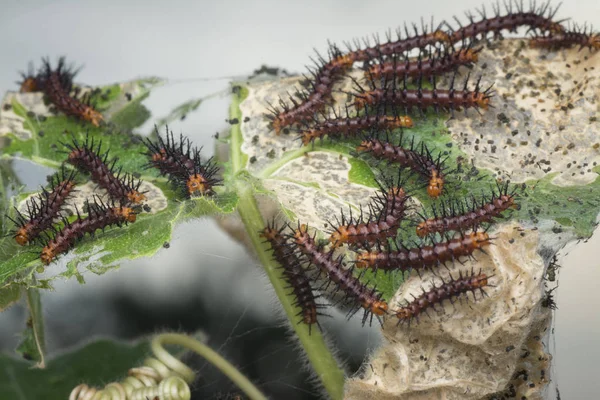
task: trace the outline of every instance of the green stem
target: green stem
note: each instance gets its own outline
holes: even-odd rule
[[[269,177],[276,171],[284,165],[295,159],[300,157],[307,152],[312,151],[311,147],[307,146],[300,147],[300,149],[286,152],[276,161],[270,164],[264,169],[260,172],[259,177],[264,179]]]
[[[27,304],[30,314],[31,328],[33,336],[33,342],[34,350],[36,351],[38,360],[37,367],[41,368],[45,368],[45,339],[43,318],[41,306],[41,298],[39,290],[34,288],[27,288],[26,293]]]
[[[296,306],[294,296],[290,294],[282,274],[282,270],[272,258],[272,254],[258,233],[264,229],[264,222],[251,189],[248,184],[240,180],[237,185],[239,199],[238,210],[251,241],[253,247],[270,280],[287,316],[301,343],[314,370],[317,374],[329,395],[333,399],[342,399],[343,395],[344,374],[326,345],[323,337],[318,329],[309,330],[309,326],[298,322],[298,314],[301,310]]]
[[[257,388],[231,364],[208,346],[194,339],[182,334],[161,334],[154,338],[151,345],[153,351],[156,356],[169,367],[180,374],[189,383],[193,382],[195,373],[187,367],[182,368],[182,363],[165,350],[163,346],[165,344],[179,345],[188,348],[201,356],[217,368],[228,377],[252,400],[266,400],[265,395]]]
[[[295,304],[295,297],[286,289],[287,284],[283,277],[281,267],[272,259],[272,253],[259,235],[265,226],[264,221],[255,198],[251,183],[248,180],[248,176],[245,172],[247,157],[241,150],[243,141],[240,124],[232,125],[230,141],[231,178],[239,198],[237,210],[241,218],[254,250],[265,271],[286,314],[288,319],[304,349],[313,369],[321,381],[330,398],[335,400],[343,398],[344,374],[327,346],[321,333],[317,328],[309,330],[309,326],[298,322],[298,314],[301,310]],[[233,97],[230,109],[230,118],[243,119],[239,106],[247,94],[247,88],[243,87]],[[305,150],[300,150],[286,156],[292,159],[301,155]],[[262,175],[271,173],[274,171],[266,171]]]

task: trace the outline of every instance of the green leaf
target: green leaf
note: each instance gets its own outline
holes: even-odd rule
[[[150,351],[149,342],[141,342],[133,344],[127,344],[106,340],[99,340],[49,360],[45,369],[32,369],[30,363],[4,355],[0,355],[0,367],[3,372],[0,376],[0,399],[42,399],[53,400],[67,399],[72,389],[83,382],[91,386],[104,387],[107,383],[120,380],[125,376],[128,369],[139,365]]]
[[[20,299],[22,292],[20,286],[16,285],[9,285],[0,289],[0,312],[1,312],[9,308],[13,304]]]
[[[0,251],[5,255],[0,262],[0,283],[15,282],[27,286],[42,288],[50,287],[50,281],[58,276],[73,277],[84,283],[82,266],[95,273],[100,274],[119,266],[120,260],[151,256],[170,240],[173,228],[176,224],[191,218],[233,212],[237,203],[237,195],[220,190],[214,198],[201,198],[182,202],[180,193],[176,193],[154,169],[142,169],[147,162],[146,151],[140,136],[129,133],[128,129],[135,127],[144,122],[149,115],[141,102],[160,81],[155,79],[147,79],[111,86],[101,91],[103,111],[109,128],[96,128],[87,124],[85,130],[81,129],[81,123],[65,116],[47,115],[40,96],[8,93],[3,104],[10,104],[9,111],[0,116],[5,121],[12,121],[13,132],[4,134],[11,140],[3,150],[4,156],[26,158],[43,165],[56,168],[65,160],[63,143],[68,143],[75,139],[81,143],[87,139],[102,144],[103,149],[110,149],[110,158],[118,159],[118,166],[126,172],[144,171],[141,190],[146,192],[147,204],[151,209],[150,213],[142,212],[135,223],[123,228],[111,228],[96,233],[95,237],[85,237],[75,248],[64,257],[67,268],[59,273],[47,273],[38,281],[33,280],[34,273],[44,271],[39,258],[41,245],[18,246],[10,235],[0,238]],[[84,200],[96,195],[102,195],[92,183],[85,183],[88,178],[79,173],[76,198],[72,199],[77,209],[70,205],[65,211],[71,215],[83,210]],[[20,194],[17,199],[25,199],[24,195]],[[38,110],[38,114],[32,113],[31,109]]]
[[[107,110],[114,104],[118,101],[121,95],[122,89],[121,85],[117,84],[110,85],[100,88],[100,90],[93,94],[90,98],[90,103],[93,104],[96,109],[102,112]]]
[[[103,233],[98,232],[94,238],[86,237],[67,255],[68,261],[66,271],[54,276],[45,276],[46,279],[53,279],[59,276],[70,277],[75,276],[83,283],[82,272],[79,267],[83,264],[86,269],[98,274],[102,274],[111,269],[118,267],[121,260],[150,256],[160,250],[165,242],[170,241],[173,229],[176,224],[193,218],[197,218],[207,215],[232,213],[237,203],[237,195],[224,193],[213,198],[200,198],[182,202],[178,201],[175,193],[165,184],[161,182],[155,182],[166,198],[166,208],[157,211],[153,206],[154,214],[143,213],[139,215],[136,222],[124,228],[109,228]],[[40,248],[35,246],[22,247],[17,245],[12,237],[5,237],[0,240],[0,251],[9,256],[0,261],[0,282],[4,282],[20,273],[25,273],[28,277],[35,267],[42,267],[39,258]],[[30,279],[25,279],[24,283],[31,284]]]
[[[372,170],[366,162],[362,160],[354,158],[351,158],[347,161],[351,164],[351,168],[348,173],[348,178],[349,182],[359,184],[365,186],[377,188],[377,185],[375,181],[376,178]]]
[[[521,207],[517,217],[524,220],[530,220],[537,223],[541,220],[554,220],[557,224],[555,231],[560,232],[565,227],[573,228],[577,237],[582,239],[590,237],[597,226],[596,217],[600,211],[600,179],[596,178],[593,182],[587,185],[562,187],[553,184],[552,181],[557,174],[550,174],[543,179],[529,182],[521,195],[524,200],[520,202]],[[594,172],[600,172],[600,167],[595,167]]]
[[[40,368],[45,368],[45,340],[44,327],[40,294],[38,289],[30,288],[27,291],[27,303],[29,314],[26,324],[26,328],[22,334],[22,339],[17,348],[17,352],[24,358],[28,360],[32,360],[36,362],[36,366]]]
[[[262,82],[243,87],[237,91],[247,94],[240,102],[234,97],[230,116],[243,121],[232,129],[232,140],[237,140],[241,151],[240,162],[279,203],[281,208],[319,231],[318,236],[325,239],[328,235],[328,222],[350,209],[359,214],[360,205],[364,207],[375,192],[374,178],[397,176],[398,166],[379,162],[368,156],[356,155],[356,148],[361,139],[349,138],[340,143],[327,140],[308,146],[302,146],[295,131],[276,135],[268,126],[266,103],[276,103],[279,95],[285,98],[287,92],[293,93],[294,78],[275,82]],[[595,217],[600,211],[600,179],[585,185],[560,186],[552,183],[556,174],[550,173],[538,180],[528,180],[525,189],[516,190],[519,211],[506,213],[504,221],[513,220],[536,223],[542,220],[555,220],[558,229],[573,229],[578,238],[589,237],[595,227]],[[488,197],[497,184],[496,171],[473,167],[473,158],[463,150],[465,146],[449,128],[450,114],[429,112],[424,115],[413,114],[414,128],[389,134],[389,142],[419,143],[425,142],[433,155],[439,154],[452,173],[447,176],[445,200],[479,198],[483,195]],[[387,300],[395,293],[403,280],[399,274],[367,273],[362,278],[378,286]],[[408,186],[414,197],[427,213],[440,201],[428,197],[422,180],[417,175],[408,178]],[[403,243],[420,243],[414,228],[399,230],[398,239]],[[477,140],[489,128],[483,125],[474,129]],[[498,169],[504,167],[502,161],[496,161]],[[233,109],[238,101],[240,112]],[[469,114],[474,120],[478,116]]]

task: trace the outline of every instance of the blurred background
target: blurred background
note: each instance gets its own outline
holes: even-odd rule
[[[263,65],[283,68],[292,73],[303,73],[316,49],[325,54],[328,39],[336,43],[375,34],[383,35],[387,29],[435,16],[436,22],[481,7],[482,0],[457,1],[433,0],[419,4],[402,0],[369,2],[350,0],[339,1],[309,0],[298,2],[268,1],[135,1],[109,0],[89,2],[79,1],[3,0],[0,5],[0,94],[17,89],[18,71],[26,70],[29,61],[39,66],[41,57],[66,55],[68,60],[84,67],[76,81],[94,86],[154,75],[168,80],[166,85],[153,91],[145,103],[154,115],[139,131],[149,134],[156,119],[168,114],[175,106],[190,99],[214,95],[184,120],[170,124],[175,133],[183,132],[208,151],[212,151],[212,135],[227,128],[228,81],[250,75]],[[169,247],[151,258],[124,263],[120,269],[99,277],[87,272],[84,287],[74,280],[53,282],[56,290],[43,295],[49,355],[99,336],[129,339],[164,330],[188,332],[204,330],[210,343],[274,398],[298,399],[315,398],[319,394],[308,382],[296,344],[289,340],[272,288],[251,255],[219,229],[215,221],[204,219],[178,226]],[[600,273],[596,255],[600,240],[596,234],[588,243],[581,243],[573,250],[564,250],[557,294],[558,307],[550,346],[555,359],[552,377],[558,384],[562,399],[596,399],[600,389],[598,360],[600,356],[600,314],[596,312],[600,292],[596,288]],[[367,352],[381,340],[376,328],[360,327],[360,321],[347,322],[337,314],[324,325],[351,372],[356,372]],[[0,351],[12,352],[25,323],[26,310],[20,303],[0,315]],[[600,25],[600,3],[596,0],[564,1],[557,17]],[[195,390],[205,398],[216,398],[236,390],[214,370],[200,364],[202,378]],[[16,164],[21,181],[33,188],[45,182],[47,172],[26,163]],[[484,3],[490,12],[492,3]]]

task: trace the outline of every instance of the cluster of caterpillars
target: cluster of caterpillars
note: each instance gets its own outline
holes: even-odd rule
[[[53,177],[49,188],[45,188],[27,203],[25,212],[17,212],[12,220],[16,224],[12,234],[19,245],[25,245],[37,242],[43,246],[40,257],[44,264],[50,264],[61,254],[66,252],[87,235],[93,235],[99,229],[135,222],[140,211],[148,208],[145,194],[140,191],[141,180],[117,167],[117,159],[109,160],[109,150],[103,150],[101,142],[86,134],[85,141],[81,143],[75,139],[63,146],[68,150],[66,163],[75,168],[68,170],[63,167],[60,173]],[[203,160],[200,155],[201,149],[192,146],[190,141],[182,135],[179,142],[175,140],[173,134],[167,130],[166,141],[157,133],[158,142],[146,139],[148,163],[145,168],[157,168],[162,176],[167,176],[183,198],[212,195],[214,187],[221,183],[217,175],[218,169],[212,159]],[[90,103],[90,95],[79,97],[79,89],[74,86],[73,81],[78,71],[67,63],[62,56],[54,69],[48,59],[44,59],[41,68],[36,73],[31,65],[27,73],[22,73],[22,79],[19,83],[21,93],[43,92],[48,101],[65,114],[98,127],[103,127],[103,117]],[[75,170],[89,175],[91,181],[106,191],[109,201],[105,202],[96,196],[85,204],[85,214],[76,209],[76,220],[70,220],[60,213],[76,186]]]
[[[97,230],[115,226],[119,227],[136,221],[137,217],[146,198],[140,190],[141,181],[116,167],[116,160],[109,162],[108,151],[102,153],[102,144],[86,136],[85,143],[80,143],[75,139],[70,143],[63,144],[68,152],[66,163],[76,168],[68,170],[66,165],[62,166],[60,172],[53,176],[48,188],[43,188],[42,192],[28,200],[24,214],[16,209],[16,217],[12,219],[15,225],[13,232],[14,238],[19,245],[38,243],[43,246],[39,256],[43,264],[47,265],[56,260],[59,255],[67,252],[87,235],[93,236]],[[84,217],[76,207],[76,218],[71,220],[61,213],[67,204],[70,196],[75,192],[77,183],[77,171],[89,175],[91,181],[106,191],[109,201],[103,201],[98,195],[85,202]]]
[[[408,215],[412,207],[411,196],[404,180],[400,179],[381,185],[379,191],[370,201],[368,212],[354,218],[350,212],[331,224],[332,230],[326,243],[316,240],[306,225],[299,223],[297,227],[269,225],[261,234],[269,242],[274,254],[274,258],[284,270],[284,276],[293,292],[301,309],[302,321],[308,325],[317,324],[318,308],[325,307],[314,300],[319,297],[310,288],[317,282],[325,282],[325,287],[334,284],[337,290],[344,292],[343,300],[350,307],[349,316],[363,308],[363,324],[372,321],[373,315],[379,318],[391,313],[397,317],[399,323],[409,323],[423,312],[441,302],[471,292],[484,292],[484,288],[489,285],[489,276],[482,272],[460,271],[458,276],[450,276],[447,280],[418,296],[411,302],[391,311],[379,291],[362,280],[365,270],[407,273],[415,271],[420,275],[425,270],[437,271],[439,267],[469,258],[477,251],[483,251],[492,241],[485,229],[510,209],[516,207],[514,191],[510,193],[508,184],[500,185],[491,195],[469,201],[447,201],[432,210],[432,216],[419,215],[417,219]],[[399,230],[408,230],[411,226],[417,235],[429,239],[410,247],[397,240]],[[348,259],[335,250],[344,245],[354,252],[354,256]],[[361,274],[354,274],[355,269],[361,270]]]
[[[12,219],[15,224],[13,235],[17,243],[22,246],[37,242],[43,246],[40,256],[42,263],[47,265],[54,261],[60,254],[65,253],[87,235],[93,236],[97,230],[115,226],[119,227],[136,221],[138,215],[142,209],[147,209],[146,196],[140,189],[142,181],[116,166],[117,159],[109,159],[109,150],[102,150],[102,143],[87,135],[82,143],[75,139],[68,143],[63,144],[67,151],[66,163],[75,168],[68,170],[64,164],[60,172],[51,179],[50,186],[27,202],[25,212],[16,211],[16,216]],[[211,159],[205,161],[200,158],[200,149],[193,147],[188,139],[181,136],[180,142],[175,141],[172,133],[167,130],[166,141],[161,138],[157,131],[158,143],[146,140],[148,163],[145,168],[157,168],[161,175],[168,176],[170,180],[185,198],[213,195],[213,187],[220,184],[220,180],[217,176],[218,168]],[[76,208],[76,220],[71,220],[60,214],[76,187],[76,171],[89,175],[91,181],[101,188],[105,190],[110,200],[106,202],[95,196],[85,204],[85,216]],[[63,223],[54,225],[59,219]]]
[[[577,46],[600,50],[600,35],[587,26],[568,25],[554,18],[558,8],[552,8],[549,1],[538,6],[534,3],[527,8],[517,0],[509,0],[503,12],[498,5],[493,5],[493,15],[488,15],[484,7],[477,11],[478,17],[468,12],[466,25],[456,18],[454,23],[443,21],[439,25],[423,26],[420,30],[413,24],[414,34],[405,25],[404,32],[398,31],[395,39],[389,33],[385,41],[346,44],[346,51],[335,45],[330,45],[327,59],[319,55],[306,84],[307,89],[286,98],[280,98],[277,105],[268,104],[270,126],[276,134],[296,132],[303,145],[308,146],[325,138],[331,140],[364,139],[356,151],[367,153],[375,159],[397,164],[422,176],[432,198],[443,194],[444,174],[440,160],[423,143],[416,146],[390,142],[386,133],[413,127],[415,116],[420,116],[429,111],[454,113],[459,110],[483,112],[493,105],[493,91],[491,87],[481,87],[481,76],[470,85],[468,74],[462,85],[455,83],[456,72],[465,67],[469,68],[477,63],[482,40],[501,38],[504,32],[516,32],[520,27],[532,34],[529,46],[553,50]],[[354,82],[354,90],[346,94],[350,100],[340,110],[334,106],[335,83],[348,79]],[[438,87],[437,80],[452,73],[448,87]],[[355,75],[353,67],[362,62],[363,75]]]
[[[275,134],[296,134],[305,147],[325,138],[356,143],[356,152],[375,161],[396,165],[399,170],[410,170],[434,201],[430,212],[418,212],[407,218],[412,191],[405,179],[383,186],[377,196],[358,218],[347,212],[333,224],[328,243],[317,241],[306,225],[271,227],[263,234],[269,241],[301,308],[304,323],[315,324],[318,316],[315,292],[308,296],[310,284],[318,281],[334,284],[351,306],[350,314],[364,309],[363,322],[392,313],[402,322],[409,322],[434,305],[468,292],[483,292],[491,276],[481,273],[462,271],[419,295],[411,302],[391,310],[377,289],[362,282],[353,270],[418,272],[461,260],[485,249],[492,241],[486,230],[509,210],[517,208],[515,189],[506,182],[480,197],[447,200],[448,188],[446,180],[452,172],[442,154],[436,153],[423,142],[417,143],[403,134],[431,111],[449,113],[454,115],[455,111],[473,109],[481,113],[493,105],[492,87],[481,87],[481,76],[469,85],[469,73],[462,86],[454,85],[460,68],[470,67],[477,63],[482,41],[501,38],[503,33],[526,27],[531,47],[553,50],[577,46],[600,50],[600,35],[590,28],[571,25],[554,19],[557,9],[552,9],[549,2],[526,9],[521,2],[508,1],[505,12],[495,5],[492,16],[487,15],[485,8],[478,10],[478,17],[468,13],[466,25],[455,18],[455,26],[447,22],[401,34],[382,42],[348,45],[346,52],[332,44],[328,60],[319,57],[306,91],[291,99],[280,99],[278,108],[269,104],[271,115],[266,115]],[[334,107],[334,84],[344,79],[352,80],[354,91],[345,93],[347,103],[340,109]],[[409,246],[397,239],[399,230],[412,229],[423,242]],[[345,246],[357,253],[347,261],[336,249]],[[439,88],[437,82],[447,74],[449,87]],[[362,73],[357,74],[354,66],[362,62]],[[268,232],[278,232],[277,241]],[[313,269],[318,273],[304,275]],[[296,287],[302,281],[302,290]]]

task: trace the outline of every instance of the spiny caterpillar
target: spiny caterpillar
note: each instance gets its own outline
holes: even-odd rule
[[[192,147],[190,140],[181,135],[179,143],[175,141],[172,131],[170,133],[167,126],[166,142],[160,135],[157,127],[155,127],[158,143],[154,143],[147,138],[145,142],[148,150],[145,154],[150,160],[147,166],[157,168],[163,176],[168,176],[169,180],[184,191],[187,197],[191,197],[197,195],[212,195],[214,192],[213,188],[221,183],[221,180],[217,178],[218,168],[211,158],[202,162],[200,155],[201,148]]]
[[[535,48],[541,48],[551,50],[555,50],[577,46],[579,46],[579,50],[583,49],[585,46],[591,50],[600,50],[600,34],[587,27],[588,26],[581,27],[574,25],[572,29],[560,33],[535,37],[530,40],[530,47]]]
[[[103,116],[89,104],[86,104],[77,98],[71,95],[73,78],[77,72],[65,66],[65,58],[61,57],[55,70],[52,69],[49,60],[44,59],[42,68],[36,79],[36,87],[39,86],[44,92],[48,98],[57,109],[69,116],[73,116],[85,121],[89,122],[97,128],[103,120]]]
[[[360,145],[356,148],[357,152],[370,154],[376,159],[398,164],[413,171],[427,179],[427,192],[430,197],[435,198],[439,197],[444,191],[445,179],[445,170],[444,161],[439,153],[435,158],[424,142],[417,146],[414,143],[414,137],[407,146],[402,137],[397,145],[390,143],[388,134],[385,139],[380,139],[375,135],[362,141]]]
[[[447,262],[452,262],[458,260],[462,257],[469,257],[477,250],[481,250],[490,243],[490,237],[486,232],[478,231],[466,234],[463,234],[459,237],[448,240],[435,243],[432,245],[423,245],[412,248],[406,248],[401,243],[397,243],[398,250],[394,250],[386,249],[374,251],[369,251],[361,253],[356,256],[355,265],[359,268],[368,268],[373,270],[396,271],[406,272],[414,269],[419,271],[427,268],[431,268]]]
[[[366,46],[364,50],[358,41],[353,42],[355,46],[354,50],[350,45],[347,45],[349,52],[345,55],[354,62],[363,62],[371,60],[379,59],[385,56],[399,55],[404,54],[414,49],[422,49],[439,43],[446,44],[451,44],[451,36],[440,29],[441,25],[434,29],[432,21],[431,29],[428,33],[428,27],[423,25],[420,32],[417,26],[413,24],[414,35],[409,34],[408,26],[404,25],[404,35],[400,29],[396,30],[397,39],[393,41],[390,32],[386,33],[387,38],[386,42],[380,43],[377,37],[375,37],[375,44],[371,46],[368,40],[365,40]]]
[[[85,143],[81,144],[74,138],[72,144],[64,144],[69,150],[67,162],[73,165],[83,172],[90,174],[92,181],[102,188],[106,190],[111,198],[115,201],[125,204],[141,204],[145,199],[145,195],[138,190],[142,182],[130,175],[122,172],[121,167],[115,172],[116,159],[109,163],[108,158],[108,150],[102,154],[102,142],[100,141],[95,145],[93,136],[90,142],[89,136],[86,135]]]
[[[20,72],[22,80],[15,83],[19,84],[19,93],[29,93],[36,92],[42,90],[40,86],[39,77],[35,73],[34,68],[32,63],[30,62],[28,66],[28,73]],[[63,75],[67,74],[63,70]]]
[[[71,194],[75,186],[75,172],[73,171],[67,174],[64,169],[60,173],[52,178],[49,190],[43,189],[41,194],[27,203],[27,215],[18,212],[17,221],[13,220],[17,228],[14,234],[15,241],[22,246],[34,240],[44,231],[52,227],[53,222],[59,215],[59,213],[69,195]]]
[[[301,139],[304,146],[308,145],[318,139],[323,139],[326,135],[330,138],[347,138],[369,129],[396,129],[413,127],[413,122],[411,118],[407,116],[369,115],[350,117],[346,108],[346,117],[342,118],[336,113],[334,118],[327,119],[317,122],[308,129],[301,131]]]
[[[383,60],[377,64],[372,64],[367,67],[364,74],[366,79],[377,80],[409,77],[418,78],[437,76],[446,72],[454,71],[460,66],[471,66],[478,61],[478,52],[482,49],[475,49],[468,47],[450,51],[445,46],[444,50],[438,49],[435,54],[426,58],[420,53],[416,60],[409,59],[408,55],[400,56],[395,56],[390,60]]]
[[[400,185],[391,187],[387,189],[380,185],[381,191],[370,206],[370,217],[365,221],[362,216],[362,210],[360,217],[356,219],[352,217],[351,208],[349,219],[342,212],[341,221],[337,221],[335,225],[330,223],[334,230],[330,235],[329,240],[333,248],[339,247],[344,244],[359,245],[367,245],[370,243],[378,243],[384,241],[388,238],[396,236],[401,223],[404,218],[406,209],[406,204],[410,197]]]
[[[398,319],[398,324],[409,323],[414,319],[418,321],[420,313],[427,312],[427,308],[434,308],[438,304],[442,304],[445,300],[449,300],[453,303],[452,298],[467,294],[472,291],[474,299],[476,299],[475,293],[478,289],[485,297],[484,287],[489,286],[489,277],[485,274],[480,272],[476,274],[472,271],[463,275],[462,271],[459,271],[459,277],[456,279],[450,275],[450,280],[445,282],[442,278],[442,284],[438,286],[434,284],[428,292],[423,289],[422,294],[416,297],[413,296],[413,300],[393,311]]]
[[[440,42],[450,43],[450,36],[439,29],[428,33],[426,27],[421,34],[415,26],[415,35],[411,37],[405,26],[406,37],[402,39],[402,35],[399,30],[397,40],[392,41],[390,34],[386,43],[377,43],[373,46],[368,46],[362,50],[358,44],[354,50],[348,45],[348,52],[344,54],[334,45],[329,45],[329,62],[318,54],[317,70],[309,72],[314,76],[309,82],[310,89],[304,93],[298,93],[299,101],[289,96],[292,107],[280,99],[279,102],[280,110],[269,104],[271,115],[267,116],[271,121],[271,125],[276,134],[280,133],[284,128],[302,124],[314,114],[322,110],[331,100],[331,94],[334,83],[350,69],[355,62],[366,61],[394,54],[402,54],[414,48],[422,49],[430,45]]]
[[[88,204],[88,216],[83,219],[77,211],[77,219],[71,223],[65,219],[63,220],[64,226],[60,229],[56,231],[52,238],[47,241],[39,256],[43,264],[48,265],[59,255],[66,252],[74,246],[76,242],[80,240],[87,234],[93,235],[96,230],[116,225],[120,227],[128,223],[132,223],[136,221],[137,212],[133,208],[120,206],[109,206],[96,199],[93,204]]]
[[[284,128],[302,124],[305,120],[309,119],[317,112],[321,111],[331,100],[331,94],[334,83],[352,66],[353,61],[342,54],[340,50],[334,45],[330,45],[328,52],[329,54],[329,61],[327,61],[317,53],[318,59],[315,63],[317,67],[316,71],[309,70],[313,77],[309,82],[310,89],[306,92],[298,92],[299,102],[291,96],[288,97],[293,106],[290,106],[281,99],[279,100],[280,110],[269,104],[272,115],[266,116],[272,121],[271,125],[277,136]]]
[[[273,251],[273,257],[280,265],[283,270],[284,278],[289,285],[296,300],[294,304],[302,309],[299,314],[301,317],[301,321],[309,326],[309,334],[313,325],[318,323],[317,317],[319,314],[318,309],[323,307],[316,303],[317,296],[313,293],[309,279],[302,265],[302,262],[294,252],[290,250],[290,246],[286,239],[282,233],[286,226],[277,229],[274,222],[265,227],[261,232],[260,236],[264,238],[270,245]]]
[[[479,202],[473,197],[472,202],[470,205],[465,201],[442,201],[440,206],[432,208],[435,217],[425,219],[417,225],[416,232],[418,236],[423,237],[435,233],[443,233],[451,231],[465,231],[471,229],[475,229],[484,223],[490,223],[501,216],[501,213],[510,208],[516,208],[517,206],[514,200],[514,193],[508,193],[508,185],[500,186],[498,192],[493,191],[489,199],[481,198]]]
[[[456,90],[455,85],[455,74],[448,89],[438,89],[435,79],[433,79],[433,89],[425,89],[419,79],[417,89],[409,89],[405,78],[403,81],[403,87],[397,87],[394,80],[386,82],[379,86],[375,80],[370,82],[370,89],[366,89],[359,85],[355,94],[354,106],[359,110],[369,107],[376,109],[404,109],[407,113],[415,108],[422,113],[432,108],[435,112],[443,111],[454,114],[455,110],[466,110],[471,108],[487,110],[490,106],[490,100],[493,96],[492,86],[482,91],[480,85],[481,77],[479,77],[473,90],[468,90],[469,75],[466,79],[462,90]]]
[[[352,301],[352,308],[348,314],[349,316],[353,315],[362,307],[364,311],[362,321],[363,325],[370,316],[370,324],[373,315],[382,316],[388,311],[388,304],[382,299],[382,295],[374,288],[370,288],[353,275],[353,270],[344,268],[341,257],[336,258],[333,254],[333,250],[329,251],[325,251],[322,246],[317,245],[313,237],[309,236],[307,225],[299,225],[299,227],[293,231],[292,237],[296,247],[306,258],[308,262],[318,267],[322,273],[326,275],[330,281],[336,284],[338,289],[343,291],[346,295],[346,299]]]
[[[529,27],[529,30],[536,30],[556,34],[564,32],[564,27],[558,22],[552,21],[559,7],[552,9],[550,6],[550,1],[544,3],[538,8],[534,2],[528,11],[524,10],[522,2],[510,0],[507,5],[505,2],[506,14],[501,16],[500,4],[492,4],[493,11],[495,15],[491,18],[487,18],[485,7],[476,11],[480,14],[481,20],[476,22],[474,17],[471,13],[467,13],[467,17],[470,23],[466,26],[462,26],[461,22],[455,17],[454,18],[460,28],[451,33],[451,42],[463,41],[467,39],[477,40],[480,35],[482,39],[486,37],[488,33],[493,33],[495,38],[501,37],[501,31],[506,30],[510,32],[516,32],[517,28],[523,26]],[[513,5],[516,9],[516,12],[513,11]]]

